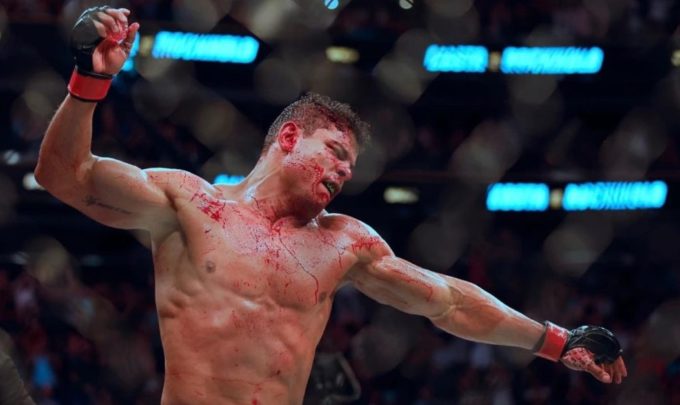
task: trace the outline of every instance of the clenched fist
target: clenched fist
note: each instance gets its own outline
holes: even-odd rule
[[[71,46],[76,62],[76,67],[68,88],[71,95],[83,101],[98,101],[104,98],[110,85],[112,77],[119,72],[128,57],[139,27],[138,23],[128,24],[128,18],[130,11],[126,9],[117,9],[106,6],[101,6],[85,10],[74,25],[71,36]]]

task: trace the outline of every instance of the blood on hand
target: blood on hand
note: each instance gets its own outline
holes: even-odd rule
[[[107,39],[114,42],[118,44],[122,43],[126,38],[128,34],[128,26],[121,21],[115,20],[118,27],[118,32],[114,32],[112,31],[108,33]]]

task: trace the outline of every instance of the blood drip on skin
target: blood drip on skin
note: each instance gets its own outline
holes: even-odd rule
[[[190,190],[195,190],[200,188],[200,180],[193,175],[188,174],[183,172],[182,176],[182,180],[180,184],[180,188],[182,189],[186,188]]]
[[[382,244],[382,240],[378,237],[365,237],[367,238],[362,238],[352,243],[351,248],[354,253],[358,251],[365,250],[371,250],[374,246]]]
[[[586,349],[581,347],[578,347],[567,352],[562,359],[565,364],[570,368],[577,370],[586,370],[593,361],[592,358],[592,353]]]
[[[297,257],[293,251],[284,243],[283,239],[280,232],[278,236],[279,238],[279,242],[283,247],[291,256],[295,261],[300,268],[314,280],[315,284],[315,288],[314,295],[315,303],[319,302],[318,298],[319,288],[319,281],[317,277],[309,271],[308,271],[304,265]]]
[[[223,218],[224,209],[226,205],[226,202],[213,199],[208,196],[202,192],[196,192],[189,201],[194,201],[194,199],[198,199],[199,204],[198,208],[205,214],[213,220],[221,224],[224,229],[226,222]]]
[[[260,384],[257,384],[254,392],[253,395],[256,396],[262,391],[262,388]],[[254,398],[253,397],[251,404],[254,405],[262,405],[260,401],[258,399]]]
[[[311,195],[315,197],[319,195],[318,187],[322,182],[323,177],[324,173],[324,169],[318,164],[314,162],[306,162],[301,159],[297,159],[291,163],[291,167],[292,166],[305,173],[305,177],[309,178],[311,190]],[[300,201],[301,204],[306,205],[304,201]]]
[[[322,232],[319,239],[322,243],[336,250],[337,255],[338,259],[338,271],[342,271],[343,267],[342,262],[342,256],[345,251],[345,249],[337,246],[337,245],[330,236],[326,232]]]
[[[312,170],[314,173],[314,180],[319,181],[322,179],[324,173],[324,169],[319,165],[318,164],[314,164],[313,168],[312,166]]]
[[[241,321],[235,311],[232,310],[232,311],[230,315],[231,321],[235,328],[239,329],[243,326]]]
[[[433,293],[433,287],[429,285],[425,282],[415,277],[413,277],[407,273],[394,269],[395,273],[397,274],[399,278],[408,284],[413,284],[418,286],[423,287],[428,291],[427,296],[427,302],[431,301]]]
[[[273,249],[268,247],[265,251],[265,255],[264,260],[265,264],[269,266],[269,267],[273,267],[276,272],[282,271],[282,265],[281,267],[280,259],[281,249],[279,248]],[[284,270],[283,268],[284,273],[291,273]]]
[[[129,30],[127,25],[116,19],[116,23],[118,28],[118,32],[110,32],[107,36],[107,40],[114,42],[118,44],[122,43],[126,38]]]

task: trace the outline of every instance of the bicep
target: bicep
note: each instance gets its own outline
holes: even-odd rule
[[[174,210],[170,199],[166,193],[164,185],[172,171],[167,169],[159,170],[143,170],[135,166],[115,159],[95,157],[82,168],[79,181],[68,190],[58,197],[91,218],[106,225],[123,229],[145,229],[149,230],[155,226],[172,221],[174,217]]]
[[[452,293],[446,280],[442,275],[422,268],[407,261],[391,255],[386,255],[366,264],[359,265],[350,272],[350,279],[356,288],[365,294],[379,302],[396,308],[407,313],[425,316],[432,318],[439,316],[449,310],[454,303]]]

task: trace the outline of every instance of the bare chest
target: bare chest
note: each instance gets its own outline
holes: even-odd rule
[[[186,252],[184,262],[192,269],[182,277],[191,277],[195,283],[202,286],[218,296],[233,297],[251,302],[303,310],[317,307],[330,298],[353,263],[349,240],[340,232],[324,228],[315,223],[305,227],[273,226],[254,212],[235,203],[215,200],[195,201],[178,211],[184,237],[166,248],[169,254],[163,257],[170,258],[183,248]],[[179,265],[180,260],[170,261],[167,266]]]

